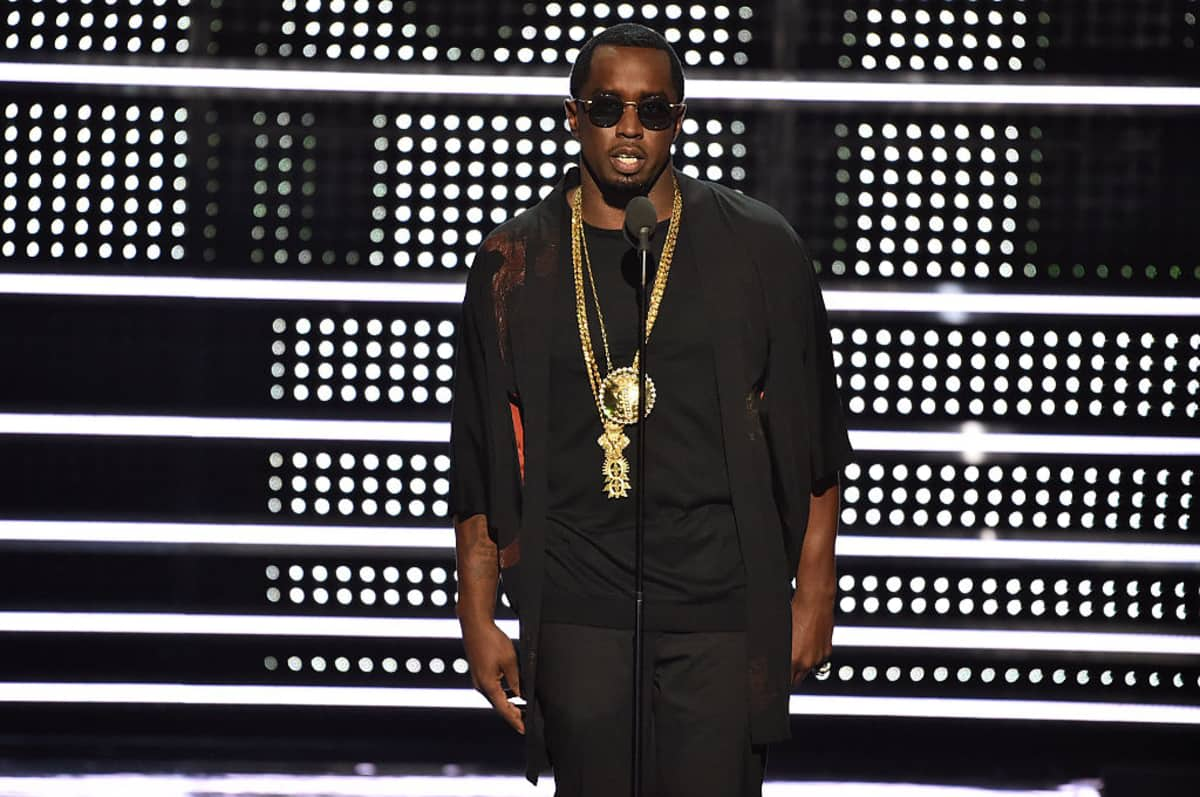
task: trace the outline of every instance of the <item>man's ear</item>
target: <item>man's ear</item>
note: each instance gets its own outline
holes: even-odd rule
[[[568,126],[573,137],[577,139],[579,137],[578,128],[578,122],[577,103],[571,99],[566,99],[564,102],[564,109]]]

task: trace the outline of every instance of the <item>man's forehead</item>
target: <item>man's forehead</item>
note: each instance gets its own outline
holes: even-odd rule
[[[585,89],[592,93],[605,91],[639,97],[654,95],[670,95],[673,86],[671,76],[669,57],[664,51],[652,48],[600,45],[594,52]]]

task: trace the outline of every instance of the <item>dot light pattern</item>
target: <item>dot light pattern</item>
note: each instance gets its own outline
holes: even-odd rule
[[[1195,541],[1194,513],[1197,482],[1195,464],[1178,458],[1072,457],[993,457],[978,463],[964,462],[962,455],[903,455],[863,452],[843,471],[841,528],[848,534],[948,535],[1001,533],[1007,536],[1035,535],[1089,539],[1149,539],[1174,542]]]
[[[352,273],[356,276],[408,268],[442,274],[467,268],[479,244],[490,230],[537,202],[578,159],[578,146],[566,132],[561,103],[516,109],[460,103],[450,112],[442,104],[406,102],[396,111],[334,103],[256,106],[220,106],[208,112],[209,148],[204,260],[214,268],[282,272]],[[751,180],[748,142],[755,112],[713,112],[686,119],[674,160],[684,172],[739,186]]]
[[[246,646],[238,653],[236,666],[248,670],[243,677],[259,683],[331,685],[336,684],[367,686],[443,687],[470,686],[468,665],[462,651],[461,643],[454,640],[405,639],[401,640],[358,639],[339,641],[305,638],[274,640]]]
[[[869,322],[831,324],[835,366],[839,367],[843,399],[853,427],[863,422],[899,421],[994,421],[1027,428],[1061,429],[1067,423],[1073,431],[1111,432],[1116,421],[1127,434],[1158,430],[1174,433],[1200,418],[1200,335],[1189,322],[1110,319],[1058,321],[1035,319],[1022,323],[965,323],[955,326],[873,316]]]
[[[262,658],[262,667],[266,672],[297,676],[297,679],[280,677],[280,681],[304,680],[317,683],[323,683],[349,680],[359,682],[370,676],[369,681],[390,684],[402,683],[407,686],[432,685],[447,687],[455,685],[450,680],[470,682],[465,677],[469,671],[468,662],[461,656],[431,655],[411,655],[417,651],[405,650],[397,655],[374,656],[370,655],[338,655],[342,652],[323,655],[267,655]]]
[[[829,678],[814,679],[813,690],[842,694],[923,696],[957,698],[1156,702],[1188,705],[1200,698],[1200,668],[1190,661],[1164,657],[1160,660],[1132,661],[1126,657],[1109,654],[972,652],[932,651],[869,651],[848,650],[839,652]]]
[[[3,162],[0,168],[0,257],[7,261],[65,259],[113,261],[179,261],[185,257],[190,166],[188,156],[188,109],[178,104],[131,100],[87,102],[77,100],[57,102],[16,100],[5,103],[3,113]]]
[[[1005,0],[989,3],[933,2],[910,2],[906,0],[856,2],[843,13],[842,51],[838,57],[838,66],[843,69],[948,73],[1015,73],[1046,70],[1046,50],[1050,45],[1049,30],[1050,16],[1039,0]]]
[[[960,628],[965,620],[973,627],[1123,632],[1185,630],[1200,620],[1200,578],[1187,571],[1128,566],[1118,572],[1094,565],[991,561],[986,563],[925,560],[919,562],[854,558],[841,561],[837,605],[840,625]],[[272,611],[294,611],[301,613],[438,617],[453,617],[457,598],[453,561],[414,560],[387,564],[378,561],[293,560],[265,565],[265,601]],[[513,616],[502,593],[498,615]]]
[[[255,129],[252,191],[255,199],[252,212],[254,219],[250,227],[251,246],[248,259],[254,264],[263,264],[269,249],[272,264],[286,266],[294,255],[297,264],[308,265],[318,258],[327,266],[343,261],[348,265],[356,265],[359,255],[353,249],[340,258],[341,252],[313,246],[314,230],[319,224],[316,212],[318,137],[314,133],[315,115],[311,112],[301,113],[295,120],[290,112],[282,111],[273,116],[259,110],[251,118]]]
[[[404,616],[454,616],[453,607],[457,599],[455,575],[452,562],[441,564],[415,560],[384,563],[376,559],[361,561],[320,561],[308,559],[268,564],[265,568],[265,601],[272,611],[287,610],[301,613]]]
[[[1144,702],[1185,705],[1200,699],[1200,668],[1193,662],[1166,656],[1136,662],[1114,654],[1035,653],[995,651],[869,650],[851,648],[839,651],[831,676],[812,680],[806,688],[825,693],[876,696],[913,696],[1008,699]],[[339,683],[452,687],[469,687],[469,670],[457,641],[406,640],[390,649],[362,639],[332,647],[325,641],[297,640],[288,646],[277,646],[256,659],[256,672],[247,674],[256,680],[284,683],[334,684]]]
[[[444,452],[444,446],[408,444],[402,452],[366,449],[351,451],[339,446],[286,451],[274,450],[267,457],[267,510],[272,515],[297,519],[421,526],[441,525],[448,518],[449,458]]]
[[[499,110],[465,113],[444,112],[376,114],[371,121],[375,130],[371,216],[369,265],[455,270],[468,262],[488,231],[530,206],[548,193],[567,167],[578,162],[579,145],[565,134],[561,107],[536,114]],[[684,136],[677,147],[676,163],[688,174],[738,185],[747,180],[747,125],[742,114],[706,113],[685,119]]]
[[[1030,233],[1037,232],[1038,187],[1042,179],[1035,166],[1043,157],[1036,145],[1042,130],[974,121],[951,123],[934,122],[837,124],[834,129],[838,158],[835,227],[840,231],[833,241],[834,257],[830,270],[834,276],[881,277],[976,278],[1034,276],[1035,266],[1025,260],[1038,252]]]
[[[655,26],[675,46],[685,64],[692,66],[735,67],[762,65],[755,38],[759,21],[753,4],[746,2],[569,2],[521,3],[511,1],[435,4],[401,0],[285,0],[257,27],[235,10],[229,21],[237,32],[223,49],[236,49],[255,30],[254,56],[273,58],[377,63],[464,64],[565,66],[573,62],[582,43],[598,30],[627,20]],[[266,27],[272,32],[267,36],[260,32]]]
[[[935,618],[951,623],[965,621],[976,627],[1051,627],[1058,630],[1139,631],[1151,626],[1159,630],[1184,632],[1200,620],[1200,582],[1193,573],[1146,571],[1124,566],[1118,574],[1084,566],[1071,570],[1064,566],[1025,562],[1010,564],[992,561],[981,567],[959,563],[933,566],[924,563],[870,562],[856,560],[840,565],[838,608],[841,624],[923,626]]]
[[[1056,113],[1007,110],[1001,114],[898,113],[894,111],[830,115],[824,129],[797,126],[793,173],[797,182],[810,170],[822,174],[827,182],[802,193],[828,192],[825,207],[811,206],[784,182],[773,187],[789,219],[830,218],[831,225],[798,222],[813,250],[823,277],[856,281],[975,282],[1087,286],[1109,292],[1195,292],[1200,282],[1200,269],[1188,220],[1200,214],[1200,198],[1178,163],[1187,162],[1195,134],[1195,114],[1146,111],[1134,119],[1108,113]]]
[[[456,323],[450,319],[458,314],[442,308],[418,310],[409,306],[403,317],[365,317],[292,315],[273,319],[271,399],[286,404],[385,405],[408,409],[440,409],[443,415],[451,402]]]
[[[7,32],[3,39],[3,51],[12,55],[33,56],[52,56],[59,53],[88,53],[122,55],[180,55],[189,53],[193,19],[190,0],[106,0],[102,2],[66,3],[61,0],[33,0],[20,3],[10,2],[8,10],[1,11]]]

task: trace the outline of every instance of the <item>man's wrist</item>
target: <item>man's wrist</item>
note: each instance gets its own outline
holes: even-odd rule
[[[466,632],[486,627],[495,624],[495,620],[494,613],[481,610],[464,610],[461,603],[456,610],[456,615],[463,631]]]

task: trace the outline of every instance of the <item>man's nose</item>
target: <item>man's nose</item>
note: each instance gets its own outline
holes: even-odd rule
[[[617,123],[617,134],[623,137],[638,138],[644,136],[644,129],[638,114],[637,103],[629,102],[624,104],[621,115]]]

